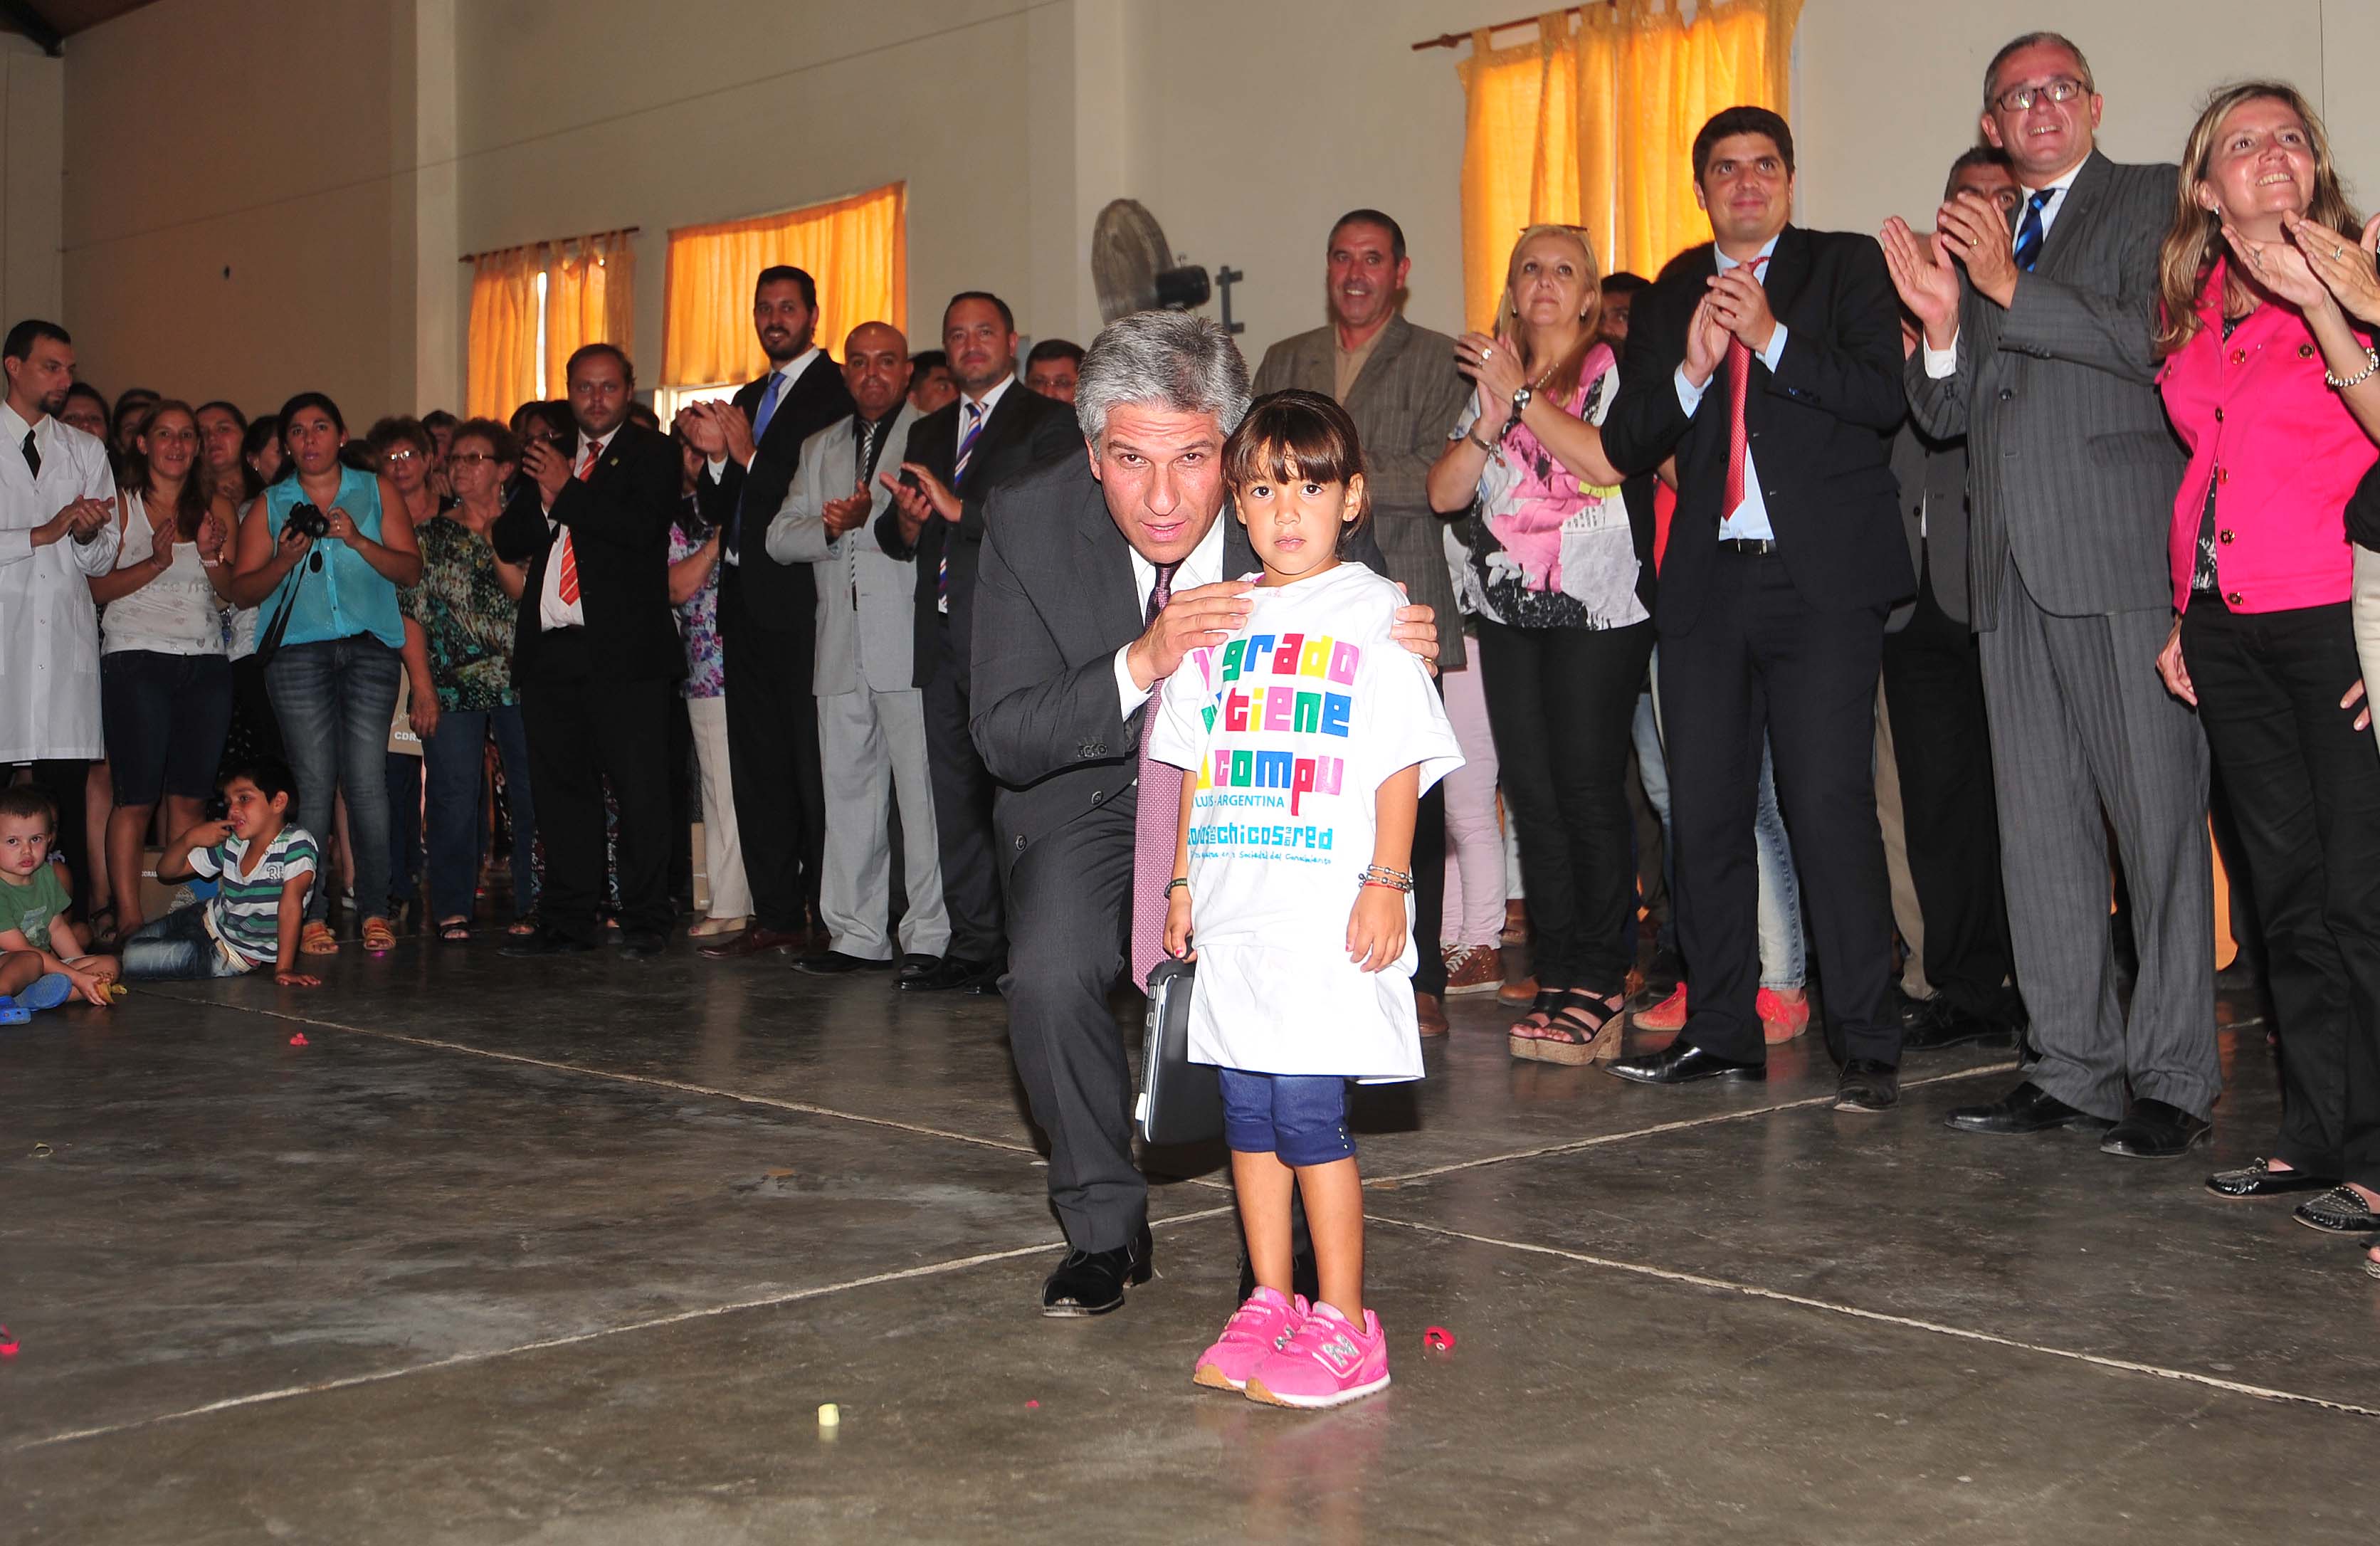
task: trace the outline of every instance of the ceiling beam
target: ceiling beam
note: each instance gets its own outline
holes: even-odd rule
[[[63,34],[28,0],[0,0],[0,18],[42,49],[45,55],[55,57],[62,55]]]

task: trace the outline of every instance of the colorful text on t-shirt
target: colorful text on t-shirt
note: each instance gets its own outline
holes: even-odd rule
[[[1309,682],[1353,688],[1364,656],[1361,647],[1326,636],[1287,632],[1253,635],[1225,643],[1218,658],[1211,647],[1195,651],[1196,664],[1213,687],[1214,700],[1201,712],[1207,729],[1232,735],[1264,733],[1349,736],[1354,703],[1353,693],[1304,685]],[[1277,789],[1288,793],[1293,817],[1305,794],[1338,794],[1344,777],[1342,759],[1279,749],[1257,750],[1215,748],[1198,772],[1199,789]]]

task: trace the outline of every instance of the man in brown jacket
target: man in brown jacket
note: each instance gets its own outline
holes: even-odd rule
[[[1426,491],[1427,476],[1463,410],[1469,384],[1456,370],[1451,338],[1409,323],[1397,310],[1410,265],[1401,227],[1386,213],[1361,208],[1340,217],[1329,235],[1327,266],[1330,324],[1275,343],[1267,352],[1253,383],[1257,395],[1296,387],[1330,395],[1349,411],[1361,438],[1375,533],[1391,578],[1442,621],[1439,664],[1444,671],[1465,668],[1466,662],[1443,539],[1445,523],[1431,511]],[[1444,792],[1435,786],[1420,804],[1414,843],[1418,961],[1414,982],[1423,1034],[1443,1034],[1446,968],[1439,948],[1444,897]]]

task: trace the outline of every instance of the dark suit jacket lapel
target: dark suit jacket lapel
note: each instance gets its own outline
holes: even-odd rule
[[[988,456],[995,453],[1021,430],[1028,409],[1021,398],[1030,391],[1021,379],[1013,379],[987,420],[970,457],[970,469]]]
[[[2057,218],[2047,233],[2034,271],[2046,277],[2061,277],[2086,238],[2093,211],[2111,174],[2111,164],[2104,154],[2095,149],[2078,172],[2058,211]]]
[[[1099,483],[1086,466],[1074,517],[1076,532],[1075,558],[1079,578],[1079,593],[1088,599],[1098,638],[1126,639],[1138,635],[1144,628],[1143,608],[1136,604],[1137,586],[1128,545],[1108,510]]]
[[[1791,309],[1811,277],[1812,267],[1808,236],[1801,228],[1790,225],[1781,231],[1764,276],[1763,282],[1772,313],[1780,319]]]

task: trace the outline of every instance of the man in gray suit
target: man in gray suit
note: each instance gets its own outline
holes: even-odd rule
[[[1226,517],[1220,451],[1251,400],[1245,362],[1218,323],[1185,312],[1142,311],[1103,329],[1085,357],[1075,406],[1089,453],[1030,472],[990,493],[972,605],[972,736],[1000,788],[994,805],[996,846],[1010,907],[1010,974],[1003,980],[1014,1059],[1036,1122],[1051,1140],[1047,1186],[1071,1249],[1043,1285],[1042,1313],[1064,1317],[1105,1314],[1150,1274],[1146,1183],[1131,1157],[1129,1068],[1107,996],[1127,964],[1127,929],[1161,919],[1178,815],[1178,785],[1150,805],[1165,850],[1158,880],[1135,888],[1140,736],[1147,704],[1188,651],[1228,639],[1251,609],[1241,577],[1259,567],[1240,522]],[[1435,657],[1437,633],[1429,608],[1402,609],[1394,635],[1415,653]],[[1346,559],[1386,572],[1367,530],[1344,543]]]
[[[2072,1126],[2104,1129],[2107,1153],[2173,1158],[2204,1138],[2220,1082],[2214,1034],[2206,748],[2191,712],[2165,691],[2153,665],[2171,622],[2165,540],[2183,461],[2155,391],[2152,318],[2160,241],[2170,217],[2179,174],[2172,165],[2117,165],[2093,149],[2102,104],[2081,51],[2058,34],[2034,33],[2007,44],[1986,69],[1983,135],[2010,152],[2023,198],[2014,230],[1991,201],[1961,194],[1937,211],[1931,264],[1904,222],[1889,222],[1883,237],[1895,283],[1926,332],[1905,373],[1919,426],[1938,436],[1967,435],[1971,463],[1970,597],[1989,714],[2015,962],[2041,1056],[2030,1077],[1999,1102],[1951,1114],[1960,1130],[2012,1135]],[[2128,1014],[2119,1002],[2111,941],[2103,805],[2131,887],[2141,967]]]
[[[1407,323],[1397,308],[1410,267],[1402,229],[1390,215],[1362,208],[1342,215],[1330,231],[1327,253],[1330,324],[1273,344],[1255,374],[1256,395],[1297,387],[1330,396],[1347,409],[1361,437],[1374,529],[1391,578],[1404,586],[1410,599],[1446,617],[1455,616],[1455,603],[1443,543],[1447,523],[1429,507],[1427,477],[1463,410],[1470,385],[1456,369],[1453,339]],[[1416,968],[1413,980],[1423,1034],[1444,1034],[1448,1027],[1441,1004],[1448,975],[1439,944],[1445,893],[1445,795],[1434,785],[1420,801],[1414,841]],[[1462,632],[1450,627],[1441,658],[1445,670],[1465,666]]]
[[[897,799],[903,834],[905,909],[898,931],[906,970],[937,966],[951,936],[941,883],[921,692],[913,682],[914,565],[880,552],[873,522],[892,503],[891,483],[879,475],[888,445],[903,445],[917,415],[905,397],[911,373],[905,337],[888,324],[869,322],[851,331],[842,370],[857,411],[810,435],[783,505],[767,528],[766,551],[778,564],[810,564],[818,594],[815,678],[826,817],[820,909],[832,946],[797,963],[807,972],[828,974],[891,968],[888,791]]]

